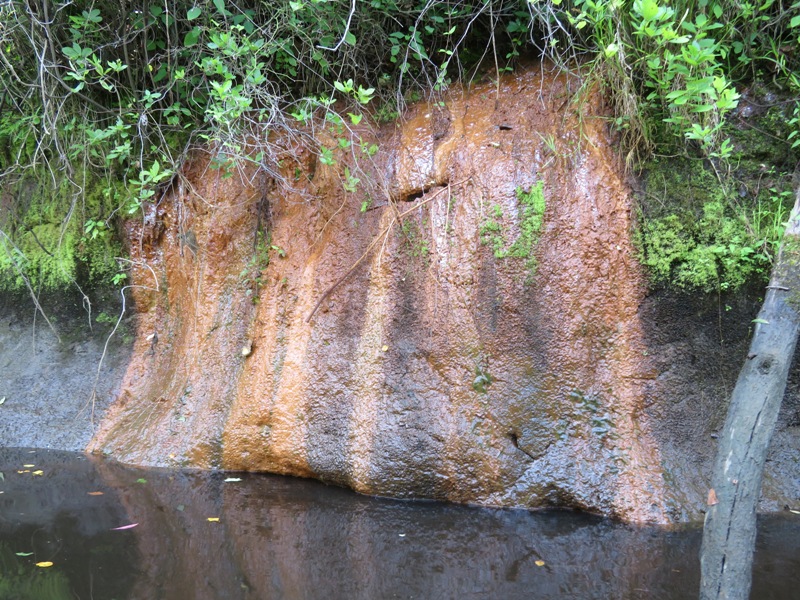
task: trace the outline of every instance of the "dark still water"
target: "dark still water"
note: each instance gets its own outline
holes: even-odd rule
[[[669,531],[628,526],[585,515],[566,512],[539,513],[372,499],[314,482],[279,477],[135,470],[74,454],[0,448],[0,600],[249,599],[493,599],[688,599],[697,597],[700,530]],[[753,598],[778,600],[800,598],[800,518],[790,513],[761,520]]]

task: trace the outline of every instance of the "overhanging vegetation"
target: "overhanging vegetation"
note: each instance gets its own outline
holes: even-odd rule
[[[113,259],[121,250],[116,234],[119,221],[158,199],[193,146],[212,150],[216,166],[231,170],[246,160],[272,172],[275,131],[304,140],[324,161],[334,161],[331,149],[314,141],[318,127],[348,128],[368,113],[378,121],[394,118],[410,97],[435,97],[451,85],[481,76],[497,78],[527,56],[548,59],[564,69],[580,69],[588,86],[601,82],[614,110],[611,124],[620,134],[628,166],[638,165],[654,153],[686,155],[710,161],[720,182],[735,180],[738,148],[725,127],[747,85],[761,79],[777,90],[785,151],[800,144],[800,52],[800,2],[679,0],[518,0],[448,1],[380,0],[341,2],[306,0],[269,2],[256,0],[113,0],[109,2],[12,0],[0,5],[0,170],[3,180],[3,211],[0,220],[0,289],[57,289],[73,281],[124,282]],[[723,218],[742,220],[738,205],[727,201],[738,187],[728,184],[720,209]],[[654,274],[685,283],[684,269],[676,264]],[[758,245],[768,262],[775,237]],[[644,234],[661,231],[662,223],[644,226]],[[731,244],[714,239],[715,249]],[[736,282],[747,273],[726,278]]]

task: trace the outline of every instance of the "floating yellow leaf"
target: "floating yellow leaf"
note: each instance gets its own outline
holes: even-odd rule
[[[88,495],[93,496],[99,496],[103,495],[103,492],[99,491],[95,491],[91,492],[88,492]]]
[[[23,467],[26,468],[32,468],[36,466],[33,464],[24,464]]]
[[[37,470],[32,473],[32,475],[37,476],[41,476],[43,475],[43,471],[41,470]]]
[[[388,345],[384,345],[382,348],[382,349],[383,352],[387,352],[389,348],[388,349]]]
[[[49,561],[45,561],[36,563],[37,568],[38,567],[45,568],[53,566],[54,563]]]
[[[20,474],[28,473],[31,471],[28,469],[26,470],[17,470],[17,473]]]
[[[536,560],[535,562],[536,566],[542,567],[543,566],[546,564],[545,561],[541,560]]]
[[[206,519],[210,522],[219,522],[220,520],[220,518],[218,517],[209,517]]]

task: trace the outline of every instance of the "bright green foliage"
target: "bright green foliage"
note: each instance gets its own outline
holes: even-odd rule
[[[791,204],[791,191],[774,188],[765,190],[755,205],[736,204],[726,196],[726,192],[709,174],[699,170],[681,171],[680,165],[669,163],[661,173],[668,173],[660,183],[651,175],[650,181],[657,186],[663,184],[671,213],[648,218],[643,216],[636,238],[642,264],[647,267],[652,284],[669,285],[689,290],[716,291],[735,290],[757,279],[767,280],[772,258],[780,241]]]
[[[542,230],[546,204],[543,192],[543,181],[540,180],[527,191],[520,187],[516,188],[516,195],[520,208],[520,232],[519,236],[509,249],[507,256],[526,259],[528,268],[535,269],[534,251],[539,239]]]
[[[493,205],[491,212],[491,216],[484,220],[479,229],[480,238],[483,244],[491,244],[495,258],[502,258],[506,256],[505,247],[506,243],[503,234],[503,228],[500,221],[503,216],[502,208],[498,205]]]
[[[679,287],[690,288],[699,288],[705,291],[735,289],[746,283],[756,270],[763,270],[770,264],[766,256],[757,253],[758,242],[748,233],[742,220],[726,214],[723,206],[716,201],[704,205],[702,218],[693,223],[684,223],[675,215],[646,223],[644,229],[646,253],[643,263],[650,268],[654,281],[670,282]]]
[[[616,123],[629,149],[647,151],[656,144],[671,143],[671,136],[678,136],[710,157],[727,159],[731,152],[731,144],[722,131],[725,116],[738,106],[739,97],[735,81],[771,72],[796,96],[800,95],[798,56],[786,48],[796,47],[800,35],[800,1],[787,5],[774,0],[731,2],[719,0],[635,0],[631,3],[620,0],[576,0],[572,2],[553,2],[562,9],[556,13],[574,29],[569,32],[572,52],[562,51],[564,60],[584,52],[592,54],[595,79],[607,87],[616,108]],[[555,39],[556,45],[567,48],[562,39]]]
[[[536,268],[535,249],[541,234],[546,206],[543,190],[543,181],[540,180],[526,191],[519,186],[515,191],[519,209],[519,233],[514,242],[508,247],[504,234],[503,219],[503,213],[500,205],[494,205],[490,216],[480,225],[479,232],[483,244],[491,244],[494,256],[499,259],[506,258],[517,258],[524,259],[527,268],[533,273]]]
[[[246,160],[275,175],[281,131],[317,152],[321,164],[336,167],[339,155],[361,148],[358,158],[368,160],[378,148],[367,146],[354,130],[370,111],[379,122],[400,115],[405,99],[437,97],[451,82],[471,78],[488,64],[494,77],[511,69],[525,53],[548,58],[565,69],[582,71],[588,84],[602,82],[615,110],[614,122],[631,157],[644,156],[660,145],[725,162],[734,150],[724,130],[725,119],[736,108],[743,83],[759,77],[772,80],[790,97],[800,97],[800,53],[795,51],[800,35],[800,1],[744,0],[735,3],[716,0],[372,0],[354,3],[324,0],[113,0],[101,3],[79,0],[61,5],[30,0],[0,2],[0,170],[4,182],[18,182],[32,170],[53,180],[52,191],[67,189],[64,197],[47,199],[63,211],[35,224],[51,243],[57,227],[57,244],[36,257],[38,243],[28,243],[36,229],[9,229],[11,223],[27,219],[27,208],[15,197],[12,204],[24,212],[9,219],[0,215],[0,229],[6,236],[0,278],[13,278],[14,265],[25,265],[43,285],[56,286],[81,273],[83,237],[95,244],[102,228],[113,239],[120,218],[138,214],[142,205],[157,202],[190,150],[199,147],[214,153],[212,164],[229,177]],[[91,204],[73,194],[85,187],[74,176],[81,171],[90,180],[113,181],[114,192],[101,212],[76,213],[71,207]],[[789,144],[800,144],[800,104],[795,103],[787,117]],[[535,232],[524,233],[507,251],[494,243],[496,252],[522,257]],[[351,163],[341,180],[348,191],[357,190],[359,170]],[[334,136],[333,148],[321,147],[312,134],[322,127]],[[83,228],[89,220],[105,226]]]
[[[109,223],[103,217],[111,212],[118,201],[119,190],[101,181],[84,181],[83,190],[73,188],[66,182],[54,189],[51,179],[40,174],[39,178],[30,177],[17,182],[12,191],[20,200],[0,223],[0,290],[24,290],[29,284],[33,290],[56,290],[68,287],[76,281],[98,285],[111,283],[119,269],[115,258],[123,255],[123,250]],[[70,219],[64,220],[63,214],[71,215]]]

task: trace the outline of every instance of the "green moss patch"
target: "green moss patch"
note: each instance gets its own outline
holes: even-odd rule
[[[762,178],[752,194],[749,177],[738,180],[730,177],[722,181],[700,161],[683,159],[662,159],[648,163],[645,174],[645,191],[641,198],[640,223],[634,236],[639,252],[639,260],[647,267],[652,285],[702,291],[737,290],[746,284],[766,281],[791,207],[791,195],[786,178],[774,173],[772,177]]]
[[[11,210],[4,212],[0,222],[0,290],[13,292],[26,289],[28,284],[36,291],[55,291],[65,289],[76,283],[99,287],[111,285],[120,270],[114,257],[125,256],[115,220],[108,216],[115,213],[122,191],[119,186],[103,180],[81,181],[81,187],[64,180],[56,187],[45,173],[35,172],[29,176],[17,181],[10,186],[8,194]]]

